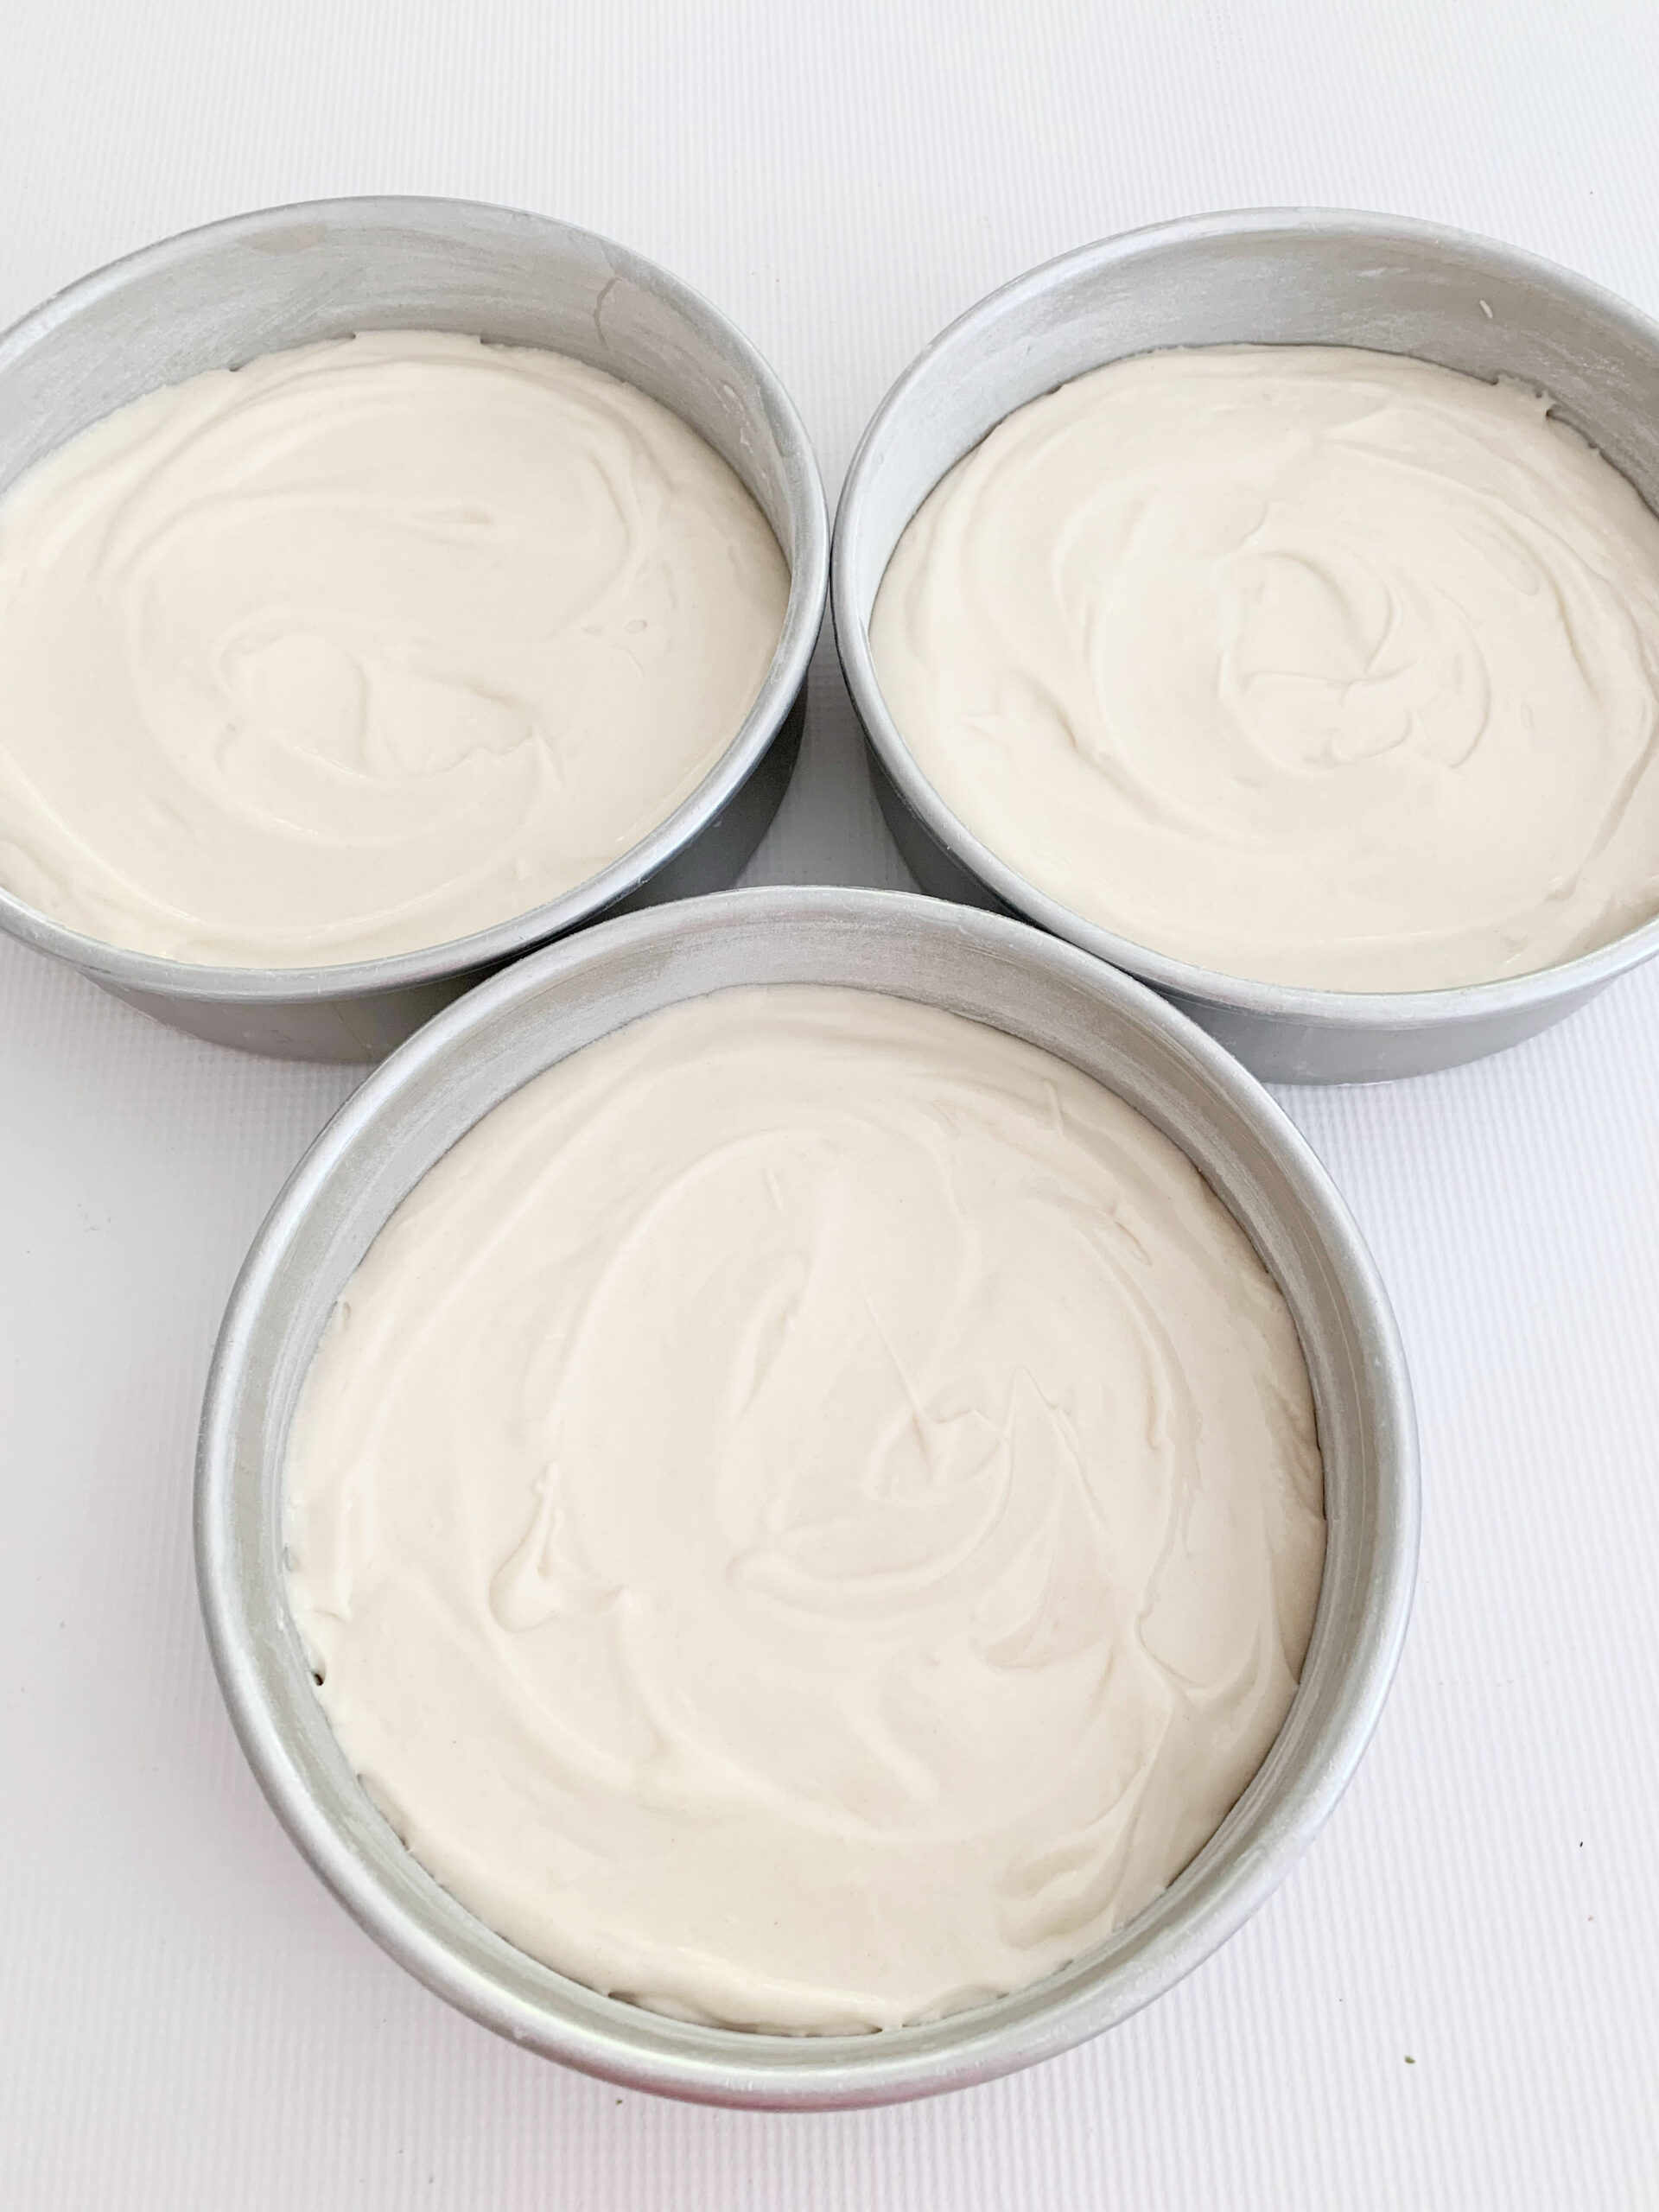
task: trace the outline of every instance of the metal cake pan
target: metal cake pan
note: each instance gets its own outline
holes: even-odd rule
[[[555,350],[613,373],[672,409],[734,468],[764,511],[791,568],[791,588],[781,638],[759,696],[731,744],[697,790],[642,842],[601,874],[555,900],[460,940],[383,958],[305,969],[224,968],[181,962],[117,948],[62,926],[0,888],[0,927],[168,1023],[213,1040],[282,1057],[362,1062],[379,1057],[485,973],[529,949],[627,904],[677,898],[730,884],[765,832],[786,787],[802,729],[806,671],[821,624],[827,586],[828,524],[821,480],[801,419],[766,362],[722,315],[673,276],[610,240],[537,215],[440,199],[364,198],[310,203],[243,214],[153,245],[79,282],[33,311],[0,340],[0,488],[92,423],[154,388],[274,351],[374,329],[421,327]]]
[[[1063,942],[1008,919],[911,895],[819,888],[736,892],[612,920],[524,959],[447,1010],[368,1078],[321,1135],[276,1202],[250,1255],[228,1307],[205,1399],[196,1479],[195,1551],[204,1620],[222,1688],[246,1755],[279,1818],[319,1874],[372,1936],[430,1987],[489,2028],[568,2064],[638,2088],[722,2104],[781,2108],[861,2106],[958,2088],[1041,2059],[1121,2021],[1199,1964],[1267,1898],[1310,1842],[1351,1776],[1384,1700],[1405,1632],[1415,1568],[1419,1505],[1415,1433],[1408,1378],[1387,1300],[1354,1224],[1322,1167],[1284,1114],[1237,1062],[1153,992]],[[1311,1371],[1326,1476],[1327,1552],[1315,1626],[1300,1685],[1268,1758],[1217,1834],[1163,1895],[1099,1948],[1033,1988],[930,2024],[860,2036],[784,2037],[687,2024],[594,1993],[524,1955],[464,1910],[412,1858],[359,1784],[327,1720],[286,1603],[281,1529],[283,1471],[295,1402],[329,1312],[372,1241],[409,1190],[476,1121],[526,1081],[563,1057],[645,1013],[725,986],[815,982],[868,988],[958,1011],[1052,1051],[1122,1094],[1188,1153],[1244,1226],[1289,1300]]]
[[[1548,393],[1560,417],[1580,431],[1659,509],[1659,326],[1587,280],[1510,247],[1413,220],[1353,213],[1291,210],[1216,214],[1141,230],[1076,251],[1013,282],[969,310],[932,343],[893,385],[864,434],[842,493],[835,533],[831,601],[842,666],[868,739],[885,817],[908,865],[926,890],[1018,912],[1163,991],[1262,1077],[1289,1082],[1366,1081],[1451,1066],[1513,1044],[1559,1020],[1659,950],[1659,918],[1573,961],[1501,982],[1409,994],[1341,993],[1236,978],[1154,951],[1074,913],[1025,880],[957,819],[917,766],[883,702],[870,654],[868,621],[897,539],[935,484],[1009,412],[1090,369],[1151,349],[1231,343],[1343,344],[1415,356],[1484,378],[1509,378]]]

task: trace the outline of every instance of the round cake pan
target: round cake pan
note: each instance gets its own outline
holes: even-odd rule
[[[755,847],[783,798],[800,739],[807,667],[821,625],[827,585],[828,526],[821,479],[800,417],[766,363],[722,315],[671,276],[610,240],[537,215],[440,199],[367,198],[306,204],[241,215],[156,244],[85,278],[34,311],[0,340],[0,487],[102,416],[154,388],[278,350],[389,327],[442,330],[556,351],[609,372],[670,407],[734,467],[766,516],[791,568],[791,588],[782,634],[760,694],[729,747],[696,791],[646,838],[601,874],[553,902],[441,946],[340,965],[266,969],[198,965],[117,948],[62,926],[0,889],[0,927],[162,1020],[209,1039],[281,1057],[351,1061],[376,1059],[481,976],[528,949],[626,905],[677,898],[730,884]]]
[[[1539,390],[1656,506],[1659,506],[1659,327],[1586,280],[1503,245],[1409,220],[1343,212],[1265,211],[1186,219],[1113,238],[1063,257],[996,291],[945,330],[898,380],[866,430],[846,481],[836,519],[831,600],[842,666],[868,738],[886,819],[913,874],[931,893],[1015,911],[1165,992],[1262,1076],[1289,1082],[1367,1081],[1429,1071],[1492,1052],[1552,1024],[1659,950],[1659,919],[1580,958],[1510,980],[1410,994],[1342,993],[1234,978],[1152,950],[1076,914],[1026,880],[956,817],[917,765],[884,703],[873,665],[868,627],[877,591],[899,536],[938,480],[1011,411],[1096,366],[1158,348],[1236,343],[1346,345],[1415,356],[1484,378],[1508,378]]]
[[[1286,1116],[1236,1061],[1153,993],[1068,945],[1007,918],[909,895],[819,888],[740,892],[619,918],[525,959],[448,1009],[371,1076],[322,1134],[277,1201],[247,1261],[228,1308],[206,1395],[196,1480],[196,1567],[207,1637],[233,1722],[261,1785],[301,1851],[360,1923],[413,1974],[487,2027],[563,2062],[627,2085],[707,2101],[772,2107],[850,2107],[957,2088],[1045,2057],[1123,2019],[1200,1963],[1270,1894],[1325,1820],[1354,1770],[1385,1698],[1405,1631],[1417,1557],[1418,1478],[1410,1391],[1393,1319],[1366,1249],[1326,1175]],[[1034,1987],[934,2024],[861,2036],[782,2037],[683,2024],[585,1989],[514,1948],[462,1908],[411,1857],[354,1778],[318,1700],[285,1597],[281,1516],[285,1448],[296,1399],[328,1314],[375,1236],[410,1188],[479,1118],[542,1070],[634,1018],[725,986],[804,983],[861,988],[949,1008],[1046,1048],[1103,1082],[1151,1119],[1193,1159],[1249,1235],[1289,1300],[1311,1371],[1325,1465],[1328,1545],[1315,1627],[1298,1693],[1267,1760],[1211,1840],[1158,1899],[1095,1952]]]

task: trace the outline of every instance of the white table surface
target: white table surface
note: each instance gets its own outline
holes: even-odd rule
[[[188,1531],[194,1423],[216,1322],[244,1249],[290,1166],[353,1078],[193,1044],[0,939],[0,2203],[10,2212],[382,2212],[401,2207],[1055,2212],[1107,2207],[1621,2207],[1659,2204],[1659,1911],[1651,1816],[1659,1784],[1659,965],[1544,1039],[1462,1072],[1373,1090],[1283,1094],[1357,1210],[1395,1300],[1419,1393],[1427,1491],[1420,1597],[1398,1686],[1360,1776],[1313,1853],[1253,1924],[1179,1990],[1107,2038],[1015,2079],[918,2107],[810,2119],[720,2113],[618,2093],[501,2044],[419,1988],[351,1925],[284,1840],[245,1767],[218,1700],[195,1611]],[[5,0],[0,10],[0,316],[149,238],[244,207],[326,194],[398,189],[487,198],[560,214],[627,241],[702,288],[759,341],[804,409],[833,497],[859,428],[898,369],[945,321],[1004,278],[1071,245],[1150,219],[1232,205],[1317,201],[1410,212],[1510,238],[1659,309],[1659,8],[1512,0]],[[804,758],[753,878],[904,881],[873,808],[845,696],[827,654],[816,670]]]

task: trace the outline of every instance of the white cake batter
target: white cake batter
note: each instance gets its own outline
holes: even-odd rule
[[[913,757],[961,822],[1028,881],[1078,914],[1154,950],[1232,975],[1345,990],[1416,990],[1523,974],[1599,946],[1659,911],[1659,522],[1628,483],[1531,394],[1407,359],[1342,348],[1222,348],[1149,354],[1109,365],[1012,414],[934,490],[899,542],[875,603],[870,639],[882,694]]]
[[[726,463],[665,408],[602,373],[556,355],[447,334],[384,333],[270,356],[149,395],[72,440],[0,499],[0,882],[47,915],[105,942],[193,962],[276,967],[346,962],[448,942],[550,901],[623,856],[696,788],[738,733],[778,645],[789,589],[785,562],[760,511]]]
[[[1182,1154],[1122,1101],[1055,1058],[955,1015],[853,991],[781,988],[725,992],[650,1017],[556,1066],[478,1124],[397,1210],[347,1288],[304,1387],[285,1474],[290,1602],[346,1755],[417,1856],[463,1903],[523,1948],[594,1987],[699,2019],[801,2031],[875,2028],[946,2012],[1033,1980],[1086,1950],[1164,1888],[1208,1838],[1260,1764],[1288,1707],[1309,1638],[1323,1563],[1322,1477],[1308,1379],[1290,1312],[1243,1235]]]

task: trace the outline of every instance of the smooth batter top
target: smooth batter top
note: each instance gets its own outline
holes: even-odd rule
[[[1055,1058],[960,1017],[861,992],[778,988],[721,993],[642,1020],[535,1079],[465,1136],[396,1212],[345,1293],[306,1383],[287,1459],[291,1605],[344,1751],[418,1859],[462,1902],[524,1949],[592,1986],[697,2019],[798,2031],[871,2029],[946,2012],[1038,1979],[1088,1948],[1165,1887],[1213,1831],[1260,1763],[1287,1713],[1308,1642],[1323,1564],[1322,1476],[1309,1383],[1291,1314],[1243,1234],[1182,1154],[1124,1103]]]
[[[694,790],[737,734],[777,647],[788,594],[787,569],[763,515],[727,464],[665,408],[601,372],[556,355],[445,334],[382,333],[273,355],[149,394],[72,441],[0,496],[0,882],[45,914],[105,942],[193,962],[280,967],[340,963],[446,943],[539,906],[590,878],[636,845]]]
[[[936,487],[900,540],[877,597],[869,636],[882,695],[914,759],[961,822],[1026,880],[1078,914],[1153,950],[1235,976],[1344,990],[1418,990],[1520,975],[1595,949],[1659,911],[1659,522],[1629,484],[1530,393],[1400,357],[1343,348],[1228,347],[1137,356],[1089,374],[1011,415]]]

